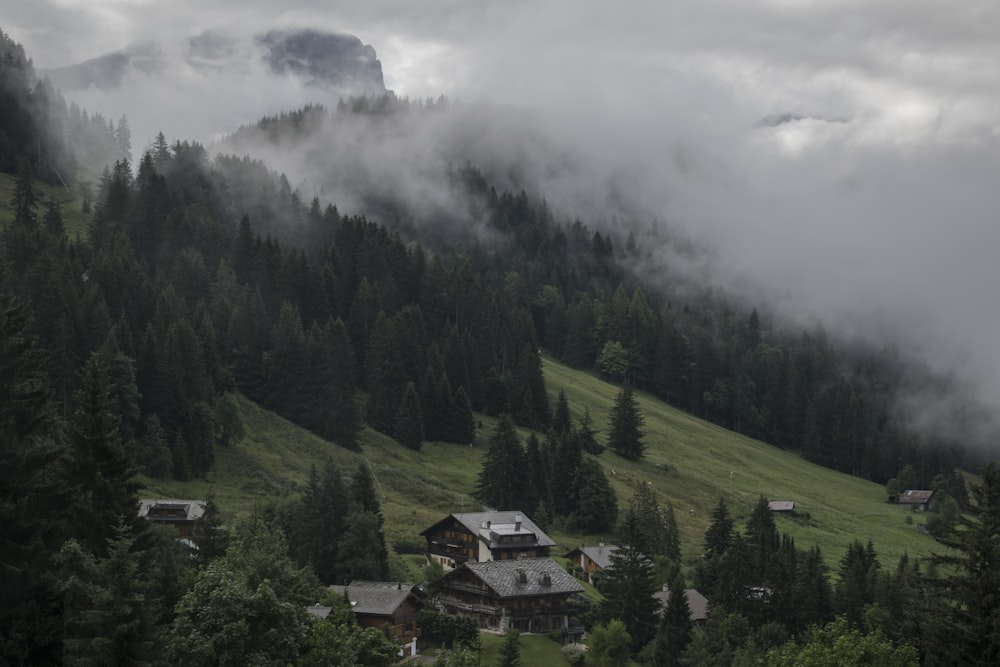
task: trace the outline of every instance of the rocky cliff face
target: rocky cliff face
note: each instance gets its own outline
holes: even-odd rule
[[[199,70],[224,71],[229,68],[246,68],[249,62],[259,62],[273,75],[297,77],[310,86],[321,87],[343,95],[380,95],[386,93],[381,64],[373,47],[362,43],[356,36],[303,29],[299,30],[275,30],[247,39],[242,39],[217,31],[206,32],[187,40],[180,48],[183,65]],[[154,76],[166,68],[178,65],[166,55],[166,45],[141,42],[81,63],[39,72],[48,76],[56,87],[67,92],[94,89],[110,91],[119,87],[125,77],[133,74]]]

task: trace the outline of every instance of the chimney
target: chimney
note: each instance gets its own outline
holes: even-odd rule
[[[397,582],[397,590],[401,590],[402,587],[402,583],[401,582]]]
[[[514,518],[515,518],[515,532],[520,531],[521,527],[522,520],[522,516],[520,514],[516,514]]]

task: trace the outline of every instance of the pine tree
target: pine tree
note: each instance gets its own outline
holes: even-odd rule
[[[639,410],[638,403],[630,384],[627,380],[618,392],[614,405],[610,413],[608,425],[609,435],[609,447],[622,457],[633,460],[639,460],[642,456],[646,445],[642,442],[644,419]]]
[[[207,565],[224,554],[228,546],[228,533],[222,522],[219,509],[214,497],[214,492],[210,489],[206,499],[205,508],[202,516],[194,526],[193,539],[198,548],[197,554],[199,562],[203,565]]]
[[[58,422],[45,372],[46,359],[34,336],[30,334],[33,325],[27,307],[16,300],[7,287],[5,265],[0,257],[0,489],[0,589],[4,601],[0,606],[0,626],[3,636],[0,646],[0,664],[52,664],[58,661],[55,638],[59,636],[60,621],[54,608],[40,603],[51,597],[48,585],[52,554],[67,537],[66,512],[67,500],[54,473],[63,445],[59,437]]]
[[[720,495],[719,501],[712,514],[712,520],[705,534],[705,557],[721,556],[729,546],[733,537],[734,524],[730,516],[724,500]]]
[[[14,223],[16,227],[24,229],[33,229],[38,225],[37,210],[39,203],[39,195],[34,186],[32,173],[29,163],[25,161],[20,164],[13,194],[9,204],[14,212]]]
[[[60,566],[58,586],[63,598],[64,629],[64,663],[76,665],[146,665],[152,656],[153,644],[153,625],[157,616],[156,601],[148,599],[146,592],[147,584],[140,569],[139,556],[133,552],[134,541],[130,526],[120,517],[106,546],[107,557],[96,557],[71,538],[54,558]]]
[[[560,389],[557,400],[552,423],[552,427],[557,434],[561,434],[566,431],[570,430],[572,426],[567,398],[564,390]]]
[[[981,470],[979,483],[970,485],[972,512],[959,517],[959,527],[942,541],[952,550],[950,554],[934,556],[933,563],[946,568],[951,573],[943,576],[933,590],[940,590],[945,600],[950,602],[948,615],[943,628],[949,639],[946,646],[932,645],[931,651],[942,664],[960,664],[982,666],[1000,664],[1000,574],[1000,538],[1000,467],[991,462]]]
[[[636,652],[654,637],[656,630],[656,609],[658,603],[652,594],[658,589],[654,580],[653,563],[637,546],[644,542],[643,531],[638,515],[630,508],[625,514],[617,530],[619,548],[610,555],[611,564],[606,570],[602,587],[605,597],[601,611],[602,617],[608,619],[619,619],[624,623],[632,642],[632,651]]]
[[[575,514],[577,529],[593,534],[608,532],[613,528],[617,519],[618,508],[616,496],[600,465],[594,459],[586,458],[581,462],[578,475],[578,496]]]
[[[681,665],[681,656],[692,639],[693,625],[690,607],[686,596],[684,582],[680,576],[675,576],[669,585],[669,592],[665,608],[662,610],[654,646],[653,663],[656,667],[672,667]]]
[[[81,388],[74,396],[76,407],[69,447],[63,468],[63,477],[74,498],[75,526],[82,546],[99,557],[104,555],[108,540],[114,536],[114,528],[119,517],[124,516],[135,527],[138,504],[139,485],[132,459],[121,443],[118,427],[118,419],[111,411],[106,371],[98,355],[93,354],[84,367]]]
[[[363,511],[373,515],[377,518],[379,536],[378,543],[372,549],[372,554],[377,564],[379,573],[378,580],[384,580],[389,574],[388,552],[384,532],[384,516],[381,510],[381,505],[376,494],[374,479],[366,462],[360,462],[352,480],[352,497],[357,506]]]
[[[498,509],[508,509],[519,507],[526,483],[525,470],[525,457],[520,438],[509,416],[503,415],[497,420],[497,425],[484,458],[483,465],[477,481],[476,497],[487,506]]]
[[[408,381],[398,405],[393,433],[394,438],[406,447],[415,450],[419,450],[424,439],[423,416],[419,399],[414,382]]]
[[[497,667],[519,667],[521,664],[521,655],[519,641],[519,633],[517,629],[511,628],[506,633],[500,651]]]

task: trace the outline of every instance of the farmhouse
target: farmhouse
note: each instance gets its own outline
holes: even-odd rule
[[[929,509],[934,491],[930,490],[905,490],[898,498],[898,504],[908,506],[915,510],[925,511]]]
[[[701,623],[707,619],[708,601],[700,592],[695,589],[690,588],[684,590],[685,597],[690,609],[692,622]],[[661,609],[665,609],[668,601],[670,592],[668,587],[664,585],[661,591],[656,592],[652,595],[661,603]]]
[[[358,580],[344,586],[333,585],[328,588],[336,594],[346,596],[352,608],[359,626],[365,628],[374,628],[384,633],[401,646],[409,645],[409,654],[414,655],[416,648],[416,639],[421,635],[417,621],[420,613],[424,606],[424,593],[409,583],[364,581]]]
[[[582,569],[584,580],[592,584],[594,583],[593,577],[594,573],[608,568],[611,564],[611,554],[618,550],[618,546],[601,543],[596,546],[581,546],[567,553],[565,557]]]
[[[559,632],[565,640],[576,639],[583,631],[583,626],[572,619],[578,608],[573,596],[584,591],[583,586],[567,573],[550,557],[480,562],[469,561],[448,573],[437,582],[440,604],[446,612],[476,618],[479,628],[502,632],[512,628],[527,633]]]
[[[527,517],[518,511],[500,511],[495,512],[460,513],[449,515],[421,533],[427,539],[427,556],[429,560],[437,560],[447,571],[469,561],[478,562],[513,559],[522,556],[529,558],[545,557],[549,555],[549,548],[556,543],[550,538]]]
[[[174,525],[181,537],[190,537],[193,531],[194,524],[204,515],[206,500],[144,499],[140,501],[138,516],[154,522]]]

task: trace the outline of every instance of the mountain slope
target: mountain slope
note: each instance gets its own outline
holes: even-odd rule
[[[882,486],[808,463],[799,456],[731,432],[673,408],[639,392],[640,406],[646,421],[646,457],[633,463],[606,451],[598,457],[624,506],[637,484],[650,482],[662,501],[672,501],[682,535],[682,548],[686,563],[700,556],[702,537],[717,499],[724,496],[738,522],[747,516],[761,493],[771,499],[794,500],[798,514],[795,518],[777,517],[778,529],[793,535],[800,549],[819,544],[829,565],[835,565],[852,540],[872,540],[883,564],[894,563],[904,553],[923,558],[937,545],[907,522],[908,511],[886,503]],[[418,533],[444,513],[479,509],[471,495],[493,421],[485,418],[473,447],[429,442],[417,453],[368,428],[362,436],[362,454],[356,454],[330,444],[247,401],[240,402],[249,435],[237,445],[217,450],[216,463],[208,479],[188,482],[146,480],[145,496],[203,497],[211,486],[224,509],[231,512],[268,501],[285,502],[297,497],[312,465],[331,457],[347,475],[364,459],[371,465],[384,498],[383,505],[388,543],[421,543]],[[546,385],[553,400],[560,390],[565,390],[575,420],[588,408],[602,440],[604,425],[618,387],[546,357],[545,366]],[[600,537],[566,533],[552,530],[561,550]]]

